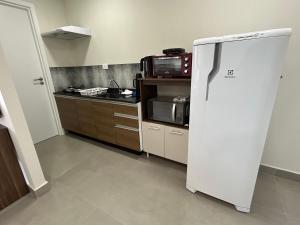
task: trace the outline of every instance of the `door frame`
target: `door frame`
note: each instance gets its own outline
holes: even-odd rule
[[[54,86],[51,75],[46,53],[42,39],[38,21],[35,9],[34,3],[27,2],[20,0],[0,0],[0,4],[6,6],[24,10],[26,11],[28,16],[31,27],[34,40],[38,53],[40,63],[42,68],[43,73],[42,75],[46,84],[47,94],[50,103],[51,109],[54,119],[58,135],[64,135],[65,133],[61,125],[57,107],[53,93],[55,92]]]

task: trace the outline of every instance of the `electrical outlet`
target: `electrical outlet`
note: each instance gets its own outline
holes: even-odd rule
[[[108,64],[103,64],[102,67],[105,71],[106,70],[108,69]]]

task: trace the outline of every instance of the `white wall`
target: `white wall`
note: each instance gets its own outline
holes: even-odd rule
[[[0,124],[4,125],[8,128],[15,147],[18,154],[18,157],[26,176],[28,184],[32,190],[37,190],[43,186],[47,184],[47,182],[44,177],[36,152],[26,121],[17,93],[12,80],[12,76],[5,61],[5,58],[0,45],[0,106],[4,116],[0,120]]]
[[[52,30],[58,27],[65,26],[67,25],[67,19],[66,21],[64,2],[63,0],[25,0],[25,1],[33,3],[36,9],[39,25],[42,33]],[[43,38],[44,42],[49,64],[51,67],[62,66],[71,66],[76,64],[72,55],[72,44],[70,41],[53,39],[49,38]]]
[[[50,59],[57,65],[96,65],[106,63],[129,63],[138,62],[142,56],[160,53],[163,48],[182,47],[191,50],[192,41],[198,38],[282,27],[292,27],[294,31],[290,44],[284,73],[285,77],[281,82],[263,158],[263,163],[276,167],[300,173],[300,150],[299,152],[300,140],[297,136],[300,130],[298,115],[300,115],[300,106],[297,101],[300,94],[298,86],[300,78],[297,74],[300,69],[300,65],[297,61],[297,56],[300,49],[300,0],[294,0],[225,0],[140,0],[64,0],[66,24],[80,25],[90,27],[93,33],[91,40],[85,39],[70,42],[71,48],[70,56],[73,60],[66,62],[61,51],[61,55],[57,54],[58,60]],[[42,20],[42,3],[38,8],[38,15]],[[61,6],[61,2],[59,1],[53,5]],[[47,23],[41,22],[41,26],[48,26]],[[42,0],[34,0],[38,2],[45,2]]]

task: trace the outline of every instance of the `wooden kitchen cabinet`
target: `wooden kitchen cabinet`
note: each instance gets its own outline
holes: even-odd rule
[[[133,150],[140,151],[141,147],[140,142],[139,123],[138,116],[138,108],[134,106],[122,105],[115,105],[114,110],[115,125],[116,137],[116,143],[121,146],[132,149]]]
[[[138,116],[138,112],[137,107],[134,107],[126,105],[121,105],[123,104],[118,105],[116,104],[114,108],[115,112],[118,113],[128,115],[134,116]]]
[[[26,183],[16,155],[15,149],[11,139],[7,128],[1,125],[0,126],[0,210],[6,207],[12,203],[19,199],[28,193],[30,193]]]
[[[62,125],[64,129],[78,133],[104,141],[137,151],[141,151],[139,122],[138,111],[138,104],[126,104],[115,102],[108,102],[91,99],[86,99],[62,96],[55,96]]]
[[[129,127],[116,125],[116,129],[115,127],[116,133],[116,144],[130,149],[139,151],[140,149],[140,148],[139,129],[134,129]]]
[[[168,126],[165,126],[165,158],[185,164],[187,164],[188,146],[188,130],[184,129],[176,128]]]
[[[185,164],[187,163],[188,145],[188,130],[160,124],[148,122],[143,122],[142,127],[143,141],[144,151],[156,155],[178,162]]]
[[[94,115],[93,116],[96,128],[97,138],[104,141],[114,144],[116,143],[116,137],[114,125],[115,125],[114,116],[114,105],[109,103],[95,102],[93,102],[93,111]]]
[[[77,100],[76,103],[77,113],[78,117],[79,131],[80,133],[91,137],[97,138],[96,126],[94,120],[94,114],[93,103],[87,100]]]
[[[76,132],[79,132],[78,113],[76,105],[76,99],[60,97],[55,97],[56,101],[60,118],[62,126],[64,129]]]
[[[144,122],[142,124],[143,143],[144,151],[145,151],[149,153],[163,157],[165,156],[164,149],[165,140],[164,135],[164,126],[162,125],[152,123]]]

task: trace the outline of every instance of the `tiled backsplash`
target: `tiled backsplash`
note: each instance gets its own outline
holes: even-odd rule
[[[65,88],[71,86],[77,87],[82,85],[84,89],[85,88],[98,87],[108,87],[109,83],[109,80],[114,79],[118,83],[121,88],[133,88],[133,80],[135,77],[136,73],[139,73],[139,64],[118,64],[116,65],[109,65],[109,70],[104,70],[101,65],[94,66],[74,67],[51,67],[50,69],[52,78],[54,85],[55,91],[61,91]]]

